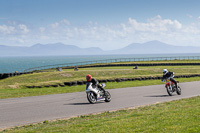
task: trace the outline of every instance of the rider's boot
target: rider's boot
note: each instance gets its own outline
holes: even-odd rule
[[[178,85],[174,86],[177,88],[175,89],[178,89]]]
[[[97,86],[103,91],[103,96],[105,96],[105,89],[100,85]]]
[[[102,95],[105,96],[105,89],[101,87],[102,90],[104,94]]]

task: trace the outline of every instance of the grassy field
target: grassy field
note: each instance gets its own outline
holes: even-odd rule
[[[90,132],[101,133],[130,133],[134,132],[159,133],[167,132],[168,133],[174,132],[178,133],[189,132],[196,133],[200,132],[200,97],[195,97],[193,98],[185,99],[169,102],[156,104],[135,109],[120,110],[115,112],[105,112],[101,114],[95,115],[89,115],[81,116],[77,118],[72,118],[67,120],[49,121],[45,121],[41,123],[34,125],[26,125],[22,127],[17,127],[13,129],[2,131],[9,133],[46,133],[52,132],[79,133],[77,132],[86,133]]]
[[[51,94],[68,93],[76,92],[80,92],[85,90],[85,85],[77,85],[79,86],[74,86],[56,87],[57,88],[53,87],[33,88],[29,88],[23,87],[25,88],[5,89],[0,89],[0,99],[11,98],[22,97],[35,96]],[[164,87],[164,83],[159,80],[147,80],[145,81],[134,81],[118,82],[120,83],[114,82],[110,82],[106,83],[106,88],[104,89],[112,89],[119,88],[132,87],[141,86],[156,85],[163,84],[163,89]],[[180,82],[200,81],[200,77],[196,77],[192,78],[182,78],[178,79],[179,81]]]
[[[84,91],[85,86],[79,86],[67,87],[69,86],[61,87],[43,87],[46,85],[64,84],[64,82],[75,81],[85,81],[85,76],[90,73],[94,78],[99,79],[104,79],[127,78],[147,77],[152,76],[162,76],[162,71],[165,67],[170,71],[175,72],[175,75],[179,75],[198,74],[200,73],[200,66],[157,66],[141,67],[137,67],[139,68],[134,70],[132,66],[121,66],[119,67],[102,67],[84,68],[80,68],[79,71],[75,71],[72,69],[64,69],[60,72],[58,71],[44,72],[38,73],[28,74],[12,77],[6,79],[0,80],[0,98],[8,98],[21,97],[32,96],[52,94],[65,93],[71,92]],[[114,83],[107,83],[107,88],[119,88],[144,85],[146,84],[142,83],[146,81],[131,81],[130,82]],[[184,79],[177,79],[182,82],[189,81],[196,81],[200,79],[197,76],[196,78]],[[145,85],[162,84],[161,83],[160,80],[147,81],[149,83]],[[186,62],[189,63],[189,61],[180,61],[176,60],[169,63],[182,63]],[[27,88],[27,86],[44,86],[41,88]],[[164,63],[168,63],[169,61],[161,61]],[[191,60],[191,62],[199,62],[197,61]],[[142,63],[150,63],[148,62],[139,62]],[[157,61],[156,63],[161,63]]]
[[[62,132],[68,132],[72,133],[83,132],[95,132],[114,133],[118,132],[122,133],[133,132],[171,132],[200,132],[200,112],[199,114],[200,106],[200,97],[192,97],[194,98],[185,99],[169,102],[156,104],[143,107],[139,107],[135,109],[120,110],[115,112],[106,112],[96,115],[87,115],[69,119],[67,120],[47,121],[37,124],[26,125],[12,129],[8,129],[1,132],[16,133],[25,133]],[[165,68],[176,73],[175,75],[200,74],[200,66],[162,66],[140,67],[136,70],[128,66],[126,67],[117,67],[81,68],[80,71],[74,71],[71,69],[65,69],[61,72],[56,71],[37,73],[17,76],[2,80],[0,80],[0,98],[6,98],[21,97],[43,95],[84,91],[86,85],[75,86],[55,87],[27,88],[28,85],[40,85],[63,84],[64,82],[80,80],[85,80],[85,75],[90,74],[97,79],[131,78],[137,77],[160,76],[162,75],[162,69]],[[163,84],[160,80],[148,80],[144,81],[140,81],[112,82],[106,83],[106,89],[140,86]],[[200,77],[195,77],[191,78],[182,78],[176,79],[181,82],[200,81]],[[188,63],[189,61],[170,61],[176,63],[184,62]],[[161,61],[165,63],[169,61]],[[198,61],[191,61],[192,62],[200,62]]]

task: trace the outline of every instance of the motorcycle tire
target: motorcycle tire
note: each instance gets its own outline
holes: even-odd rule
[[[93,92],[88,92],[87,94],[87,98],[89,102],[93,104],[97,102],[97,97],[95,93]]]
[[[177,94],[180,95],[181,95],[181,90],[180,86],[177,86],[176,91]]]
[[[111,96],[109,92],[107,91],[105,91],[105,102],[110,102],[111,100]]]
[[[167,94],[168,92],[169,96],[172,96],[173,91],[172,90],[170,87],[171,86],[166,86]]]

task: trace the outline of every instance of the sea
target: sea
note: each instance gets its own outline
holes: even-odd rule
[[[159,59],[159,58],[164,60],[165,59],[161,57],[172,57],[177,58],[175,57],[183,58],[183,59],[187,57],[193,59],[199,59],[200,55],[200,53],[197,53],[193,54],[143,54],[123,55],[87,55],[67,56],[14,56],[0,57],[0,73],[6,73],[23,72],[30,71],[45,68],[50,68],[54,67],[54,68],[71,64],[72,66],[75,65],[80,65],[85,63],[86,64],[91,64],[95,61],[103,62],[104,61],[108,63],[109,62],[122,61],[119,59],[123,59],[125,61],[130,61],[127,59],[133,59],[146,60],[151,59],[149,58],[155,59]]]

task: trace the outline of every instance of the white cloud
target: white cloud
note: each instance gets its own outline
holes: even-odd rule
[[[51,24],[52,29],[53,28],[57,28],[59,25],[59,23],[53,23],[55,24]]]
[[[200,27],[199,26],[195,24],[192,24],[188,26],[183,29],[182,32],[186,34],[192,35],[199,34],[200,32]]]
[[[45,40],[51,39],[48,37],[50,36],[47,36],[43,35],[45,36],[40,36],[40,39]]]
[[[67,25],[70,25],[70,22],[68,20],[64,19],[65,20],[61,20],[61,23],[63,23]]]
[[[15,27],[3,25],[0,25],[0,33],[5,34],[10,34],[14,32],[15,31]]]
[[[65,26],[69,26],[70,24],[70,22],[68,20],[64,19],[59,22],[56,22],[50,25],[52,29],[53,28],[55,29],[60,27],[62,28],[65,27]],[[63,26],[63,27],[62,27],[62,26]]]
[[[166,32],[171,31],[178,30],[182,28],[182,24],[176,20],[173,21],[168,19],[162,19],[160,15],[157,16],[153,18],[149,19],[148,20],[146,23],[141,22],[137,22],[135,19],[129,18],[128,20],[130,21],[128,21],[130,25],[131,26],[127,25],[122,25],[125,31],[126,29],[129,32],[141,31],[144,32]]]
[[[45,30],[45,28],[44,27],[40,27],[39,30],[40,32],[44,32]]]
[[[28,33],[29,31],[29,30],[26,25],[22,24],[18,25],[19,29],[22,30],[23,33]]]
[[[199,45],[198,42],[200,42],[200,23],[196,22],[189,25],[184,25],[180,22],[178,20],[164,19],[159,15],[155,16],[155,17],[147,19],[147,21],[140,22],[132,18],[128,18],[126,23],[117,24],[113,25],[101,25],[97,22],[92,22],[91,20],[88,24],[76,25],[71,24],[68,20],[64,19],[58,22],[53,23],[46,26],[40,27],[34,29],[29,28],[24,24],[17,24],[12,22],[8,25],[0,25],[0,34],[2,33],[4,36],[0,38],[6,40],[10,40],[10,42],[15,43],[27,44],[32,45],[36,43],[49,43],[62,42],[66,44],[75,44],[80,47],[94,47],[92,46],[100,47],[103,49],[114,49],[121,48],[131,43],[136,42],[140,43],[149,41],[153,40],[157,40],[162,41],[166,43],[180,45]],[[14,36],[6,36],[7,34],[11,34]]]

